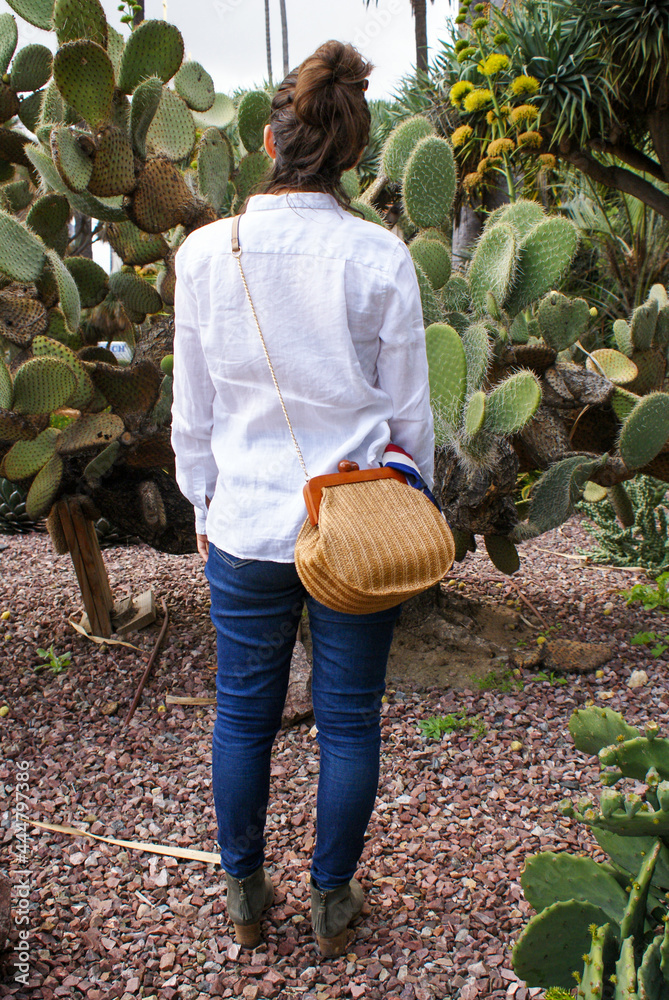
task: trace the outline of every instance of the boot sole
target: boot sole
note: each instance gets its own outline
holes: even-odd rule
[[[322,957],[327,958],[332,958],[341,956],[345,950],[349,939],[349,931],[346,927],[342,932],[332,937],[324,937],[316,935],[317,943]]]
[[[234,924],[235,938],[237,943],[243,947],[252,949],[256,947],[261,938],[260,927],[260,921],[248,925]]]

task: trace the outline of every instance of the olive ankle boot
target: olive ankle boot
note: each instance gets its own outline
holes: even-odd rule
[[[364,900],[363,891],[357,879],[351,879],[350,883],[335,888],[329,891],[321,891],[311,879],[311,913],[313,930],[322,956],[327,958],[340,956],[344,951],[348,942],[348,926],[361,911]]]
[[[226,899],[228,914],[234,925],[236,942],[246,948],[253,948],[260,942],[260,918],[263,912],[270,907],[274,899],[274,886],[262,866],[251,875],[239,881],[226,873],[227,895]]]

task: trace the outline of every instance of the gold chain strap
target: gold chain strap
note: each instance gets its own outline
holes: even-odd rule
[[[237,260],[241,276],[257,328],[272,379],[278,395],[283,413],[287,423],[298,457],[300,464],[307,482],[309,481],[309,476],[304,459],[293,429],[274,370],[266,345],[246,279],[242,265],[241,258],[241,247],[233,250],[233,255]]]

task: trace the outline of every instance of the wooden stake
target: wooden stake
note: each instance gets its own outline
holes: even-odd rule
[[[112,630],[110,616],[113,600],[106,570],[102,557],[97,537],[91,523],[90,528],[76,498],[58,501],[57,512],[61,522],[81,591],[85,608],[93,634],[107,638],[111,636]]]

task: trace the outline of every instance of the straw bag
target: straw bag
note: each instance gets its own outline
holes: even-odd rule
[[[310,479],[288,415],[258,320],[243,270],[238,233],[240,220],[238,215],[233,221],[232,246],[270,371],[306,481],[304,493],[308,515],[300,531],[295,548],[296,569],[307,591],[317,600],[332,610],[354,614],[368,614],[390,608],[422,592],[441,580],[452,564],[455,552],[452,534],[441,512],[423,493],[409,485],[404,475],[390,467],[362,470],[353,462],[340,462],[339,472]]]

